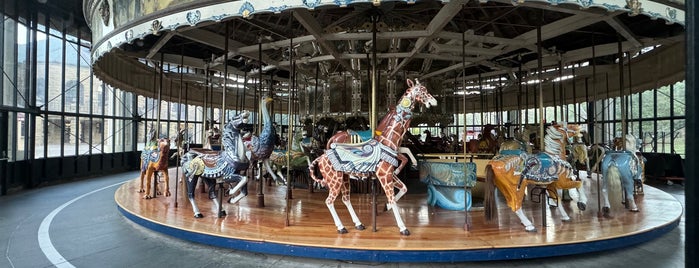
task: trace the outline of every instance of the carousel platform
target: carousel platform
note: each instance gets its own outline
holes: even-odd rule
[[[488,223],[478,208],[468,212],[470,230],[464,231],[465,215],[463,211],[451,211],[426,205],[427,194],[406,194],[398,203],[402,217],[412,235],[400,236],[392,213],[379,210],[376,219],[376,231],[373,230],[371,194],[355,194],[351,196],[353,205],[366,230],[355,230],[345,207],[339,200],[334,204],[349,233],[338,234],[324,201],[328,193],[321,190],[311,193],[306,189],[294,189],[287,209],[286,186],[264,186],[264,207],[258,207],[257,182],[248,183],[249,195],[236,204],[222,203],[227,215],[219,219],[217,209],[207,195],[196,189],[196,199],[204,218],[195,219],[181,182],[175,190],[175,169],[170,169],[170,197],[159,196],[146,201],[138,191],[139,178],[124,183],[115,193],[115,201],[123,215],[134,222],[155,231],[189,241],[221,247],[261,253],[336,260],[378,262],[453,262],[503,260],[546,257],[587,253],[627,247],[648,241],[665,234],[678,226],[683,212],[682,204],[671,195],[648,185],[644,186],[644,194],[635,197],[641,212],[614,211],[614,218],[598,217],[596,178],[587,181],[589,203],[586,211],[580,211],[572,201],[562,203],[573,220],[563,223],[554,207],[546,211],[546,227],[542,226],[542,206],[527,199],[524,204],[525,213],[538,228],[538,232],[527,233],[514,214],[503,202],[498,205],[499,213],[496,221]],[[385,196],[381,192],[377,196],[378,204],[385,204]]]

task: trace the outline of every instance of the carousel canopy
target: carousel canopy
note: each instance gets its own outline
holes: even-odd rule
[[[594,0],[396,1],[310,0],[206,1],[183,0],[170,1],[85,0],[82,8],[93,34],[93,67],[99,78],[115,87],[153,97],[162,83],[162,94],[177,97],[186,94],[190,104],[204,104],[205,90],[213,91],[208,100],[220,106],[224,87],[228,96],[227,107],[242,103],[253,106],[254,90],[261,83],[262,90],[284,98],[289,97],[290,79],[294,78],[294,88],[300,92],[296,99],[309,107],[322,102],[321,95],[330,98],[329,113],[354,112],[350,99],[362,98],[361,110],[366,111],[371,68],[375,66],[380,80],[378,98],[380,109],[394,105],[386,95],[403,93],[405,79],[419,79],[440,100],[464,99],[473,103],[481,100],[479,96],[503,93],[500,108],[516,108],[518,97],[527,88],[543,87],[545,105],[565,99],[559,94],[555,99],[553,91],[563,89],[566,103],[575,102],[636,92],[684,80],[684,26],[685,20],[684,1]],[[463,105],[447,100],[444,112],[463,113]],[[388,80],[399,81],[396,90],[386,90]],[[494,103],[481,107],[492,111]],[[161,72],[162,62],[163,82],[156,78]]]

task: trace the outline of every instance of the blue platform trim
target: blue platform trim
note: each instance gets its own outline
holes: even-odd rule
[[[421,250],[364,250],[303,246],[283,244],[271,242],[257,241],[221,237],[193,232],[159,224],[133,214],[117,205],[119,211],[127,218],[136,223],[152,230],[184,240],[214,246],[260,253],[313,258],[352,261],[383,262],[457,262],[506,260],[536,258],[570,255],[602,251],[627,247],[652,240],[669,232],[679,225],[679,218],[665,225],[641,233],[613,239],[594,241],[582,243],[546,246],[459,250],[440,251],[427,249]]]

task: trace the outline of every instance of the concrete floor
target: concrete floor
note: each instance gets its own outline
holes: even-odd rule
[[[0,248],[5,257],[0,259],[0,267],[139,267],[363,267],[367,266],[390,267],[571,267],[579,268],[586,267],[685,267],[685,221],[683,216],[678,228],[657,239],[625,249],[571,256],[510,261],[453,263],[355,263],[260,254],[205,246],[184,241],[151,231],[133,223],[120,214],[114,201],[114,192],[121,183],[138,177],[137,171],[117,174],[34,189],[0,197]],[[648,184],[672,194],[684,205],[685,201],[684,186],[680,184],[668,185],[661,181],[649,180]]]

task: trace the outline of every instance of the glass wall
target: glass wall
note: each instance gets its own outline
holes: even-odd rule
[[[148,128],[156,126],[158,116],[160,136],[174,139],[178,129],[187,128],[188,143],[204,144],[205,121],[213,113],[213,119],[220,122],[221,110],[215,109],[205,117],[203,107],[167,99],[160,101],[149,97],[137,96],[104,83],[94,76],[90,67],[90,31],[79,23],[65,20],[73,17],[53,11],[33,10],[18,14],[12,5],[3,5],[0,9],[3,19],[0,34],[0,60],[2,68],[0,103],[3,109],[8,110],[9,124],[7,131],[9,161],[93,155],[135,151],[143,149]],[[595,126],[595,142],[608,142],[621,134],[621,98],[609,98],[597,101],[590,105],[583,103],[546,107],[542,116],[539,109],[533,108],[537,96],[527,87],[528,95],[523,98],[523,111],[496,113],[480,113],[477,103],[467,105],[467,115],[454,115],[454,125],[447,128],[447,134],[458,133],[461,140],[465,137],[461,134],[466,129],[466,141],[476,137],[484,124],[502,125],[520,117],[523,124],[537,124],[541,119],[547,122],[567,120],[571,123],[585,123],[591,115]],[[657,152],[685,154],[685,86],[682,82],[629,96],[628,132],[643,138],[643,152]],[[440,133],[442,128],[421,125],[410,132],[417,135],[428,129],[434,134]],[[277,119],[283,125],[287,124],[284,114]],[[172,71],[181,69],[174,66],[166,66]],[[594,107],[594,111],[588,111],[588,107]],[[161,113],[156,113],[159,104]],[[17,4],[21,0],[10,0]]]

